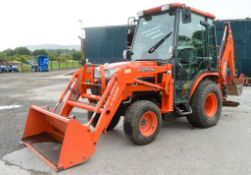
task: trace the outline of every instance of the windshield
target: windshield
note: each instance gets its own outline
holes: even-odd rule
[[[133,54],[131,58],[133,60],[159,59],[170,59],[169,50],[172,49],[172,41],[173,35],[172,35],[174,23],[174,16],[169,13],[161,13],[163,14],[159,14],[148,17],[141,17],[139,20],[137,29],[135,34],[134,39],[132,46],[132,50]],[[159,43],[158,47],[157,47],[153,49],[152,48]],[[150,49],[154,50],[153,52],[149,52]],[[163,42],[159,41],[163,40]]]

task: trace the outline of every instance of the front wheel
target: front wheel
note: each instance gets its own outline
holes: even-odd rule
[[[159,132],[161,124],[161,113],[159,108],[157,105],[150,101],[145,100],[141,100],[133,103],[129,106],[125,113],[124,126],[124,130],[127,137],[134,143],[140,145],[142,145],[150,143],[156,138]]]
[[[123,114],[122,111],[118,110],[113,117],[108,126],[106,130],[109,131],[113,130],[117,125],[119,123],[120,119]],[[101,114],[96,114],[96,115],[92,123],[92,126],[95,127],[96,127],[96,125],[99,119],[100,115]],[[94,113],[90,111],[89,110],[87,114],[88,116],[88,120],[90,120],[93,114]]]
[[[220,118],[222,109],[222,97],[221,92],[219,88],[216,83],[210,80],[203,80],[198,86],[193,95],[191,99],[190,103],[192,110],[192,114],[188,115],[187,118],[190,123],[196,127],[205,128],[211,127],[217,124]]]

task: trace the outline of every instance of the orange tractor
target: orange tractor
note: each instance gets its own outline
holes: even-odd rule
[[[179,3],[174,3],[139,12],[131,46],[123,54],[126,61],[105,65],[96,65],[86,64],[75,73],[63,92],[55,108],[51,110],[46,107],[31,106],[29,112],[23,137],[22,142],[57,171],[69,168],[85,161],[93,155],[100,137],[102,133],[113,129],[118,123],[121,117],[124,116],[124,130],[126,135],[133,143],[142,145],[151,143],[157,136],[161,127],[162,120],[179,117],[186,117],[191,124],[197,127],[206,128],[216,125],[220,118],[223,105],[230,106],[238,106],[237,102],[227,101],[227,95],[240,95],[242,91],[242,85],[235,73],[234,47],[231,26],[226,24],[221,46],[217,49],[215,37],[214,15],[187,6]],[[82,123],[71,113],[74,107],[89,111],[87,112],[88,123]]]

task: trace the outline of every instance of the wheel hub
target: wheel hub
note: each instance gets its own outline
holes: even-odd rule
[[[156,129],[158,124],[157,125],[158,121],[157,123],[157,117],[155,113],[151,111],[147,111],[149,112],[145,112],[142,116],[139,123],[139,129],[142,135],[146,137],[150,136],[154,133]]]
[[[212,117],[215,116],[216,113],[218,108],[218,100],[215,94],[213,93],[209,93],[206,98],[205,103],[205,113],[208,117]]]

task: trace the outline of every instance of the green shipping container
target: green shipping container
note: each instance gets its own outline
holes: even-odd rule
[[[227,20],[231,23],[234,40],[235,52],[235,57],[237,70],[238,76],[240,73],[244,73],[247,76],[251,77],[251,20]],[[217,40],[217,44],[220,45],[223,33],[223,31],[224,21],[218,20],[220,21],[216,21],[216,30]]]
[[[85,28],[85,40],[86,52],[86,56],[89,62],[93,64],[100,64],[116,62],[123,61],[122,54],[124,49],[125,51],[127,44],[127,28],[126,24],[121,26],[111,26],[97,27],[93,27]]]

